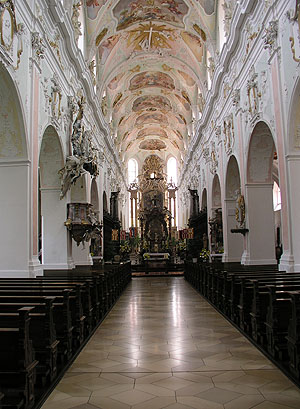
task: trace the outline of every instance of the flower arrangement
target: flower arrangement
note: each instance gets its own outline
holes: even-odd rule
[[[121,241],[120,248],[120,253],[123,255],[127,254],[131,252],[131,248],[130,244],[128,240],[123,240],[125,241]]]
[[[184,240],[180,240],[178,243],[178,247],[179,251],[186,251],[187,247],[186,242]]]
[[[200,251],[199,258],[200,256],[200,259],[204,260],[208,260],[210,256],[210,251],[204,248]]]

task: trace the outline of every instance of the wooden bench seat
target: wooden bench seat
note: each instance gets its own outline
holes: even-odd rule
[[[0,324],[0,337],[1,341],[0,356],[0,391],[5,394],[2,405],[6,408],[12,408],[17,407],[26,409],[30,409],[35,404],[35,396],[36,368],[38,363],[35,359],[34,353],[29,335],[29,327],[30,319],[29,314],[33,308],[31,307],[24,307],[18,310],[18,317],[15,328]]]
[[[54,298],[49,297],[45,297],[45,302],[35,306],[31,305],[33,309],[29,314],[30,319],[29,334],[35,352],[35,356],[38,361],[37,370],[37,379],[41,386],[51,383],[57,377],[57,364],[58,346],[59,342],[56,338],[56,334],[53,316],[53,304]],[[21,303],[13,303],[1,304],[0,302],[0,326],[14,327],[18,318],[18,311],[21,307]]]
[[[56,296],[53,305],[53,318],[56,334],[56,338],[59,342],[58,347],[58,362],[61,368],[71,357],[74,352],[73,345],[73,333],[74,328],[72,324],[72,320],[70,308],[70,290],[64,290],[62,296]],[[20,294],[18,295],[5,295],[0,296],[1,306],[13,303],[18,303],[22,305],[31,306],[36,307],[38,312],[39,310],[38,304],[45,304],[45,296]]]

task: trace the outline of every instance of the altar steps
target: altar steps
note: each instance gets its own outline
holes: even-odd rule
[[[142,271],[144,272],[136,272],[132,271],[132,277],[156,277],[160,276],[167,277],[173,277],[184,276],[184,271],[170,271],[166,272],[162,271],[148,272]]]

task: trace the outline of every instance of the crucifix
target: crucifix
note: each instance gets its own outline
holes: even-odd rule
[[[149,30],[144,30],[145,33],[149,33],[148,41],[149,49],[151,48],[152,37],[152,33],[155,32],[159,32],[155,30],[153,30],[152,21],[150,21],[149,28]]]

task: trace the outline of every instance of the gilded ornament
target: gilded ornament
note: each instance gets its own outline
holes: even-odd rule
[[[204,42],[208,39],[207,38],[205,32],[200,28],[198,24],[194,23],[196,24],[193,24],[193,27],[194,29],[197,33],[197,35],[198,33]]]
[[[96,47],[98,47],[103,39],[107,33],[108,32],[108,28],[104,28],[101,32],[99,35],[98,33],[98,35],[95,42]]]

